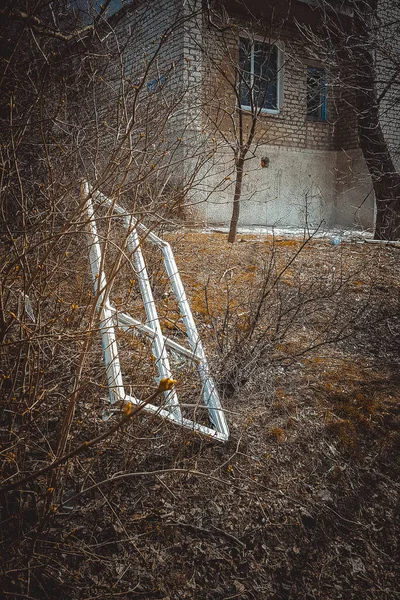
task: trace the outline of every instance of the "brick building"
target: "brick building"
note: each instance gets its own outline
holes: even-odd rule
[[[131,79],[146,77],[146,93],[154,93],[154,103],[171,106],[166,127],[166,140],[179,140],[173,151],[174,159],[169,179],[176,187],[183,186],[186,201],[195,217],[208,223],[228,223],[231,215],[235,180],[234,157],[240,138],[240,127],[245,140],[257,113],[254,136],[245,162],[241,200],[240,223],[244,225],[293,226],[317,226],[322,222],[329,226],[373,228],[374,218],[374,197],[371,179],[358,143],[356,110],[350,74],[343,74],[322,46],[318,47],[312,39],[325,17],[319,0],[294,0],[290,2],[225,0],[217,4],[195,0],[160,0],[156,2],[138,2],[120,25],[120,39],[125,41],[125,68]],[[396,104],[399,90],[394,84],[386,91],[387,82],[395,79],[387,51],[377,55],[378,74],[377,81],[378,94],[385,90],[382,100],[382,125],[394,158],[398,157],[400,129],[397,122]],[[397,37],[397,8],[387,0],[380,0],[380,19],[392,23],[391,28],[384,28],[387,47],[392,47]],[[328,0],[334,18],[352,20],[351,1]],[[158,42],[164,38],[165,42],[159,50],[156,60],[149,61]],[[132,30],[132,13],[140,25]],[[170,145],[164,154],[171,155]]]

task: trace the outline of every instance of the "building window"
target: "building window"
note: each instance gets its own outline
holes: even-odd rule
[[[277,113],[279,110],[279,67],[280,61],[279,50],[276,45],[272,45],[259,41],[244,38],[240,38],[239,53],[239,66],[238,70],[239,80],[239,96],[241,109],[250,110],[259,110],[262,112],[268,112]]]
[[[166,74],[165,74],[160,77],[147,82],[147,88],[149,92],[153,93],[160,90],[163,86],[166,80],[167,76]]]
[[[307,119],[314,121],[326,121],[327,119],[326,79],[325,69],[321,68],[307,66]]]

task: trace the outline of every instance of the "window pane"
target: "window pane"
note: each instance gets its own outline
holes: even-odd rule
[[[278,50],[276,46],[271,45],[260,42],[254,42],[245,38],[240,38],[239,51],[239,83],[240,105],[245,108],[252,107],[273,110],[278,110]]]
[[[246,39],[240,38],[239,53],[239,90],[240,104],[241,106],[250,107],[251,103],[250,98],[252,82],[251,69],[251,56],[252,46],[250,40]]]
[[[326,120],[326,104],[325,81],[325,70],[321,68],[311,67],[307,67],[307,118],[314,120]]]
[[[276,46],[271,46],[257,41],[254,45],[254,98],[256,106],[267,109],[277,110],[278,106],[277,97],[278,63],[278,51]]]

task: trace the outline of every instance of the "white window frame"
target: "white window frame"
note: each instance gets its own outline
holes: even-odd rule
[[[275,46],[277,50],[277,109],[261,108],[262,109],[257,108],[260,114],[280,114],[282,106],[283,94],[283,80],[284,48],[282,42],[279,41],[269,42],[262,36],[250,36],[244,32],[239,34],[239,49],[241,39],[250,41],[252,47],[251,66],[251,70],[250,72],[253,79],[254,77],[254,42],[260,42],[268,46]],[[242,105],[239,103],[239,108],[244,111],[251,112],[252,110],[251,106]],[[240,102],[240,89],[239,91],[239,100]]]

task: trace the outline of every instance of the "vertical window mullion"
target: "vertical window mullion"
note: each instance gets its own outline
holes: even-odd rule
[[[326,76],[325,72],[323,72],[321,78],[321,118],[324,122],[327,118],[326,93]]]
[[[253,108],[255,104],[254,91],[254,78],[255,80],[254,73],[254,50],[255,46],[253,41],[251,44],[251,95],[253,106]]]

